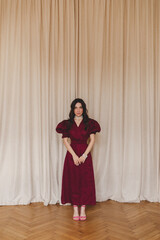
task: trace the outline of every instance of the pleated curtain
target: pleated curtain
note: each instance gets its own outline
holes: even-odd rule
[[[70,105],[73,100],[78,97],[83,99],[86,103],[89,116],[98,121],[101,126],[101,132],[96,135],[95,142],[92,151],[96,188],[96,198],[98,203],[110,199],[122,202],[138,202],[142,200],[147,200],[153,202],[160,202],[160,48],[160,0],[11,0],[0,0],[0,205],[11,205],[28,204],[32,202],[42,202],[46,205],[60,203],[63,166],[66,150],[61,137],[55,130],[57,123],[69,117]]]

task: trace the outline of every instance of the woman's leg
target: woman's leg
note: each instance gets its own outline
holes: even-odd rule
[[[79,216],[78,207],[77,205],[73,205],[73,211],[74,209],[73,218],[75,220],[79,220]]]
[[[85,211],[86,205],[81,205],[80,219],[81,220],[86,220],[86,215]]]

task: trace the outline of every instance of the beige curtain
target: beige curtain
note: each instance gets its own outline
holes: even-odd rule
[[[96,192],[97,202],[111,199],[123,202],[138,202],[145,199],[149,201],[160,201],[160,108],[160,0],[154,0],[11,0],[0,0],[0,167],[0,205],[28,204],[32,202],[44,202],[45,205],[60,202],[63,164],[66,151],[61,138],[55,131],[56,123],[68,118],[71,101],[77,97],[83,98],[87,105],[90,117],[96,119],[100,124],[102,129],[100,133],[96,134],[96,141],[92,151],[96,186]]]

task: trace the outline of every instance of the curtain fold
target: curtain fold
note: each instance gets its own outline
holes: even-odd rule
[[[95,145],[92,150],[96,187],[96,195],[97,201],[104,201],[110,199],[122,202],[138,202],[142,200],[155,201],[160,202],[160,174],[159,170],[160,142],[160,49],[160,4],[159,0],[87,0],[11,0],[0,0],[0,165],[0,205],[28,204],[32,202],[42,202],[46,205],[60,203],[62,174],[64,159],[66,151],[61,138],[55,131],[56,123],[68,118],[71,101],[77,97],[83,98],[87,105],[89,116],[95,119],[100,123],[102,130],[96,137]]]

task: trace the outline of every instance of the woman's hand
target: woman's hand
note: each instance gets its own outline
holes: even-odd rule
[[[81,162],[80,163],[80,159],[76,154],[74,155],[73,156],[73,160],[75,165],[78,166]]]
[[[84,163],[85,161],[85,157],[82,155],[79,159],[80,163]]]

